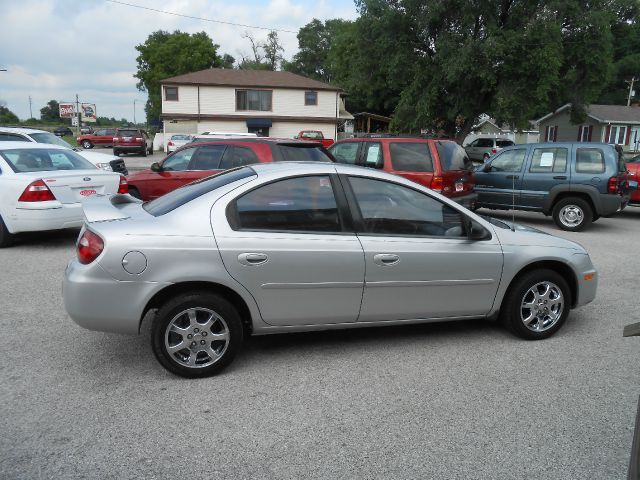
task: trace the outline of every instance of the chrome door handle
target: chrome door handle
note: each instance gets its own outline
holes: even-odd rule
[[[254,266],[263,264],[267,262],[268,258],[267,254],[259,253],[243,253],[238,256],[238,260],[241,264],[250,266]]]
[[[381,266],[389,266],[397,264],[401,258],[397,255],[393,254],[378,254],[373,257],[374,263]]]

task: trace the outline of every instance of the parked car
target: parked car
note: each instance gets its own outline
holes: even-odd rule
[[[204,132],[200,134],[194,135],[191,142],[194,143],[198,143],[221,139],[251,139],[258,138],[258,135],[255,133],[245,133],[223,132],[212,132]]]
[[[469,208],[475,200],[474,186],[475,182],[471,163],[463,149],[453,141],[418,138],[386,137],[341,139],[330,147],[329,151],[339,163],[363,166],[382,170],[399,175],[425,186],[450,198]]]
[[[476,206],[497,209],[510,209],[536,211],[552,216],[558,228],[569,231],[581,231],[600,217],[612,215],[626,206],[629,199],[627,176],[622,154],[611,145],[602,143],[555,142],[520,145],[506,148],[476,170],[476,191],[478,195]]]
[[[638,155],[626,161],[626,167],[629,173],[628,175],[630,180],[638,182],[640,181],[640,155]],[[640,190],[636,189],[630,192],[629,205],[640,206]]]
[[[121,158],[108,154],[80,150],[71,146],[70,144],[50,132],[28,128],[14,127],[0,127],[0,145],[5,141],[12,141],[32,142],[55,145],[74,150],[81,156],[97,167],[107,171],[111,171],[127,175],[128,173],[125,163]]]
[[[104,128],[94,131],[96,132],[80,135],[76,140],[78,145],[80,145],[86,149],[90,149],[95,146],[110,147],[113,145],[113,139],[116,132],[116,128]]]
[[[82,202],[89,196],[101,194],[128,193],[127,184],[124,176],[98,169],[72,150],[59,146],[45,144],[18,142],[1,142],[0,147],[0,236],[0,247],[8,247],[14,240],[16,234],[21,232],[54,230],[81,226],[83,222]]]
[[[233,138],[207,142],[189,144],[166,157],[163,161],[152,164],[150,169],[133,173],[127,177],[132,195],[143,200],[152,200],[188,183],[216,173],[222,170],[251,164],[284,161],[330,161],[331,157],[319,144],[290,140],[279,140],[260,138]]]
[[[231,362],[246,335],[413,323],[440,320],[500,318],[516,335],[532,340],[548,338],[561,328],[570,310],[594,300],[598,276],[586,251],[579,244],[528,228],[483,218],[431,190],[409,180],[372,169],[323,162],[257,164],[233,169],[184,187],[144,204],[130,196],[117,195],[86,202],[86,222],[77,244],[77,257],[67,265],[63,287],[65,308],[75,322],[88,329],[136,335],[147,312],[155,310],[151,336],[154,355],[167,370],[186,377],[200,377],[215,374]]]
[[[173,134],[167,142],[166,147],[166,153],[170,153],[174,151],[192,141],[193,137],[192,135],[184,134]]]
[[[513,141],[507,138],[485,137],[479,137],[464,147],[468,156],[472,161],[479,162],[485,162],[488,158],[496,153],[503,148],[515,145]]]
[[[62,137],[66,135],[73,135],[73,134],[72,130],[68,127],[64,126],[60,126],[55,129],[53,133],[58,137]]]
[[[321,143],[325,148],[329,147],[334,143],[334,139],[326,139],[324,136],[322,131],[310,130],[302,130],[293,138],[308,141],[313,141]]]
[[[93,133],[93,128],[90,126],[82,126],[80,129],[80,133],[83,134],[89,134]]]
[[[118,128],[113,138],[113,153],[118,156],[124,153],[138,153],[143,156],[153,153],[153,141],[145,130],[134,128]]]

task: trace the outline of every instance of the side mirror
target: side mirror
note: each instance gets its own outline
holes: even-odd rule
[[[467,237],[471,240],[477,241],[478,240],[484,240],[489,238],[490,234],[485,228],[465,215],[463,215],[463,224]]]
[[[491,171],[492,167],[491,164],[484,164],[482,168],[482,172],[483,172],[487,173]]]
[[[153,162],[150,167],[151,171],[156,172],[162,172],[163,170],[161,166],[158,162]]]

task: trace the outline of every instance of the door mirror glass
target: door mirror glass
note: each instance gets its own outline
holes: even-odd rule
[[[162,168],[159,163],[155,162],[153,163],[152,163],[150,167],[151,171],[156,172],[161,172],[162,170]]]

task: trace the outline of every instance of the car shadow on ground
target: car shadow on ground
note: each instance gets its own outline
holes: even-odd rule
[[[73,229],[69,229],[52,231],[36,232],[29,232],[17,234],[14,243],[14,247],[28,247],[49,248],[69,246],[73,246],[77,239],[80,231],[77,227]]]
[[[552,217],[541,214],[525,213],[520,213],[516,212],[514,216],[511,211],[498,210],[478,209],[475,213],[482,215],[491,217],[509,222],[515,220],[515,223],[521,224],[537,228],[543,229],[549,233],[556,235],[564,231],[555,225]],[[614,226],[605,224],[598,220],[587,227],[584,231],[588,232],[592,231],[597,232],[609,232]],[[614,216],[605,218],[616,218],[616,216],[625,214],[626,210],[613,215]]]

